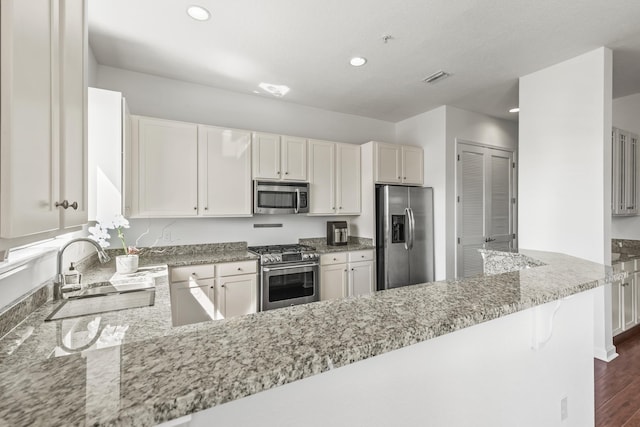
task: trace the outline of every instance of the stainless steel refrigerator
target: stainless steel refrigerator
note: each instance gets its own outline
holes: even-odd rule
[[[433,188],[384,185],[378,185],[376,189],[376,212],[377,288],[380,290],[433,281],[435,276],[434,268],[433,207]]]

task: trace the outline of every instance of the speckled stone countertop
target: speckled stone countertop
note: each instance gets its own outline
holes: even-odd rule
[[[640,241],[636,240],[612,239],[612,265],[613,265],[630,261],[640,258]]]
[[[0,425],[130,425],[149,426],[368,358],[599,286],[611,279],[611,268],[565,255],[521,250],[524,254],[547,265],[497,275],[409,286],[375,293],[369,296],[311,303],[224,320],[171,329],[166,279],[156,280],[156,306],[103,314],[100,319],[111,326],[110,336],[105,339],[105,347],[54,358],[57,336],[71,334],[73,325],[92,327],[87,318],[44,323],[43,319],[54,306],[47,302],[0,342],[0,388],[3,398],[0,408]]]
[[[311,238],[299,239],[300,244],[303,244],[311,246],[315,248],[317,253],[322,254],[336,252],[345,252],[363,250],[375,249],[372,239],[354,237],[350,235],[348,245],[336,246],[331,246],[327,245],[327,238]]]

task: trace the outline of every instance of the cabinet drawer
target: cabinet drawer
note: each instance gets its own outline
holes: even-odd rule
[[[255,274],[257,271],[257,261],[244,261],[242,262],[222,263],[216,265],[217,273],[217,277],[231,276],[245,274]]]
[[[346,263],[348,258],[348,252],[338,252],[336,253],[330,253],[322,255],[320,259],[320,265],[328,265],[335,264]]]
[[[210,278],[214,277],[214,264],[207,264],[205,265],[198,265],[178,267],[172,267],[170,274],[171,282],[186,281],[192,275],[199,279],[204,278]]]
[[[348,261],[350,262],[369,261],[374,260],[375,255],[374,254],[374,250],[361,250],[359,251],[349,252],[348,257]]]

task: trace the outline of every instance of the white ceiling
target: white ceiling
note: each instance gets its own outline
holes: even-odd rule
[[[97,60],[101,64],[252,94],[260,82],[288,85],[292,89],[282,100],[314,107],[395,122],[445,104],[504,118],[516,119],[506,111],[518,103],[518,77],[603,46],[614,50],[614,98],[640,92],[640,0],[236,0],[88,0],[90,43]],[[186,15],[186,6],[199,3],[213,14],[209,21],[197,22]],[[450,77],[433,85],[422,83],[421,78],[441,69],[451,73]],[[350,67],[349,58],[355,55],[365,56],[369,62],[361,68]],[[385,33],[394,37],[385,44],[381,38]]]

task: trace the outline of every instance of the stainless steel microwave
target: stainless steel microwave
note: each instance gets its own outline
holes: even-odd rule
[[[309,184],[304,182],[279,182],[259,181],[254,182],[253,214],[288,214],[309,213]]]

